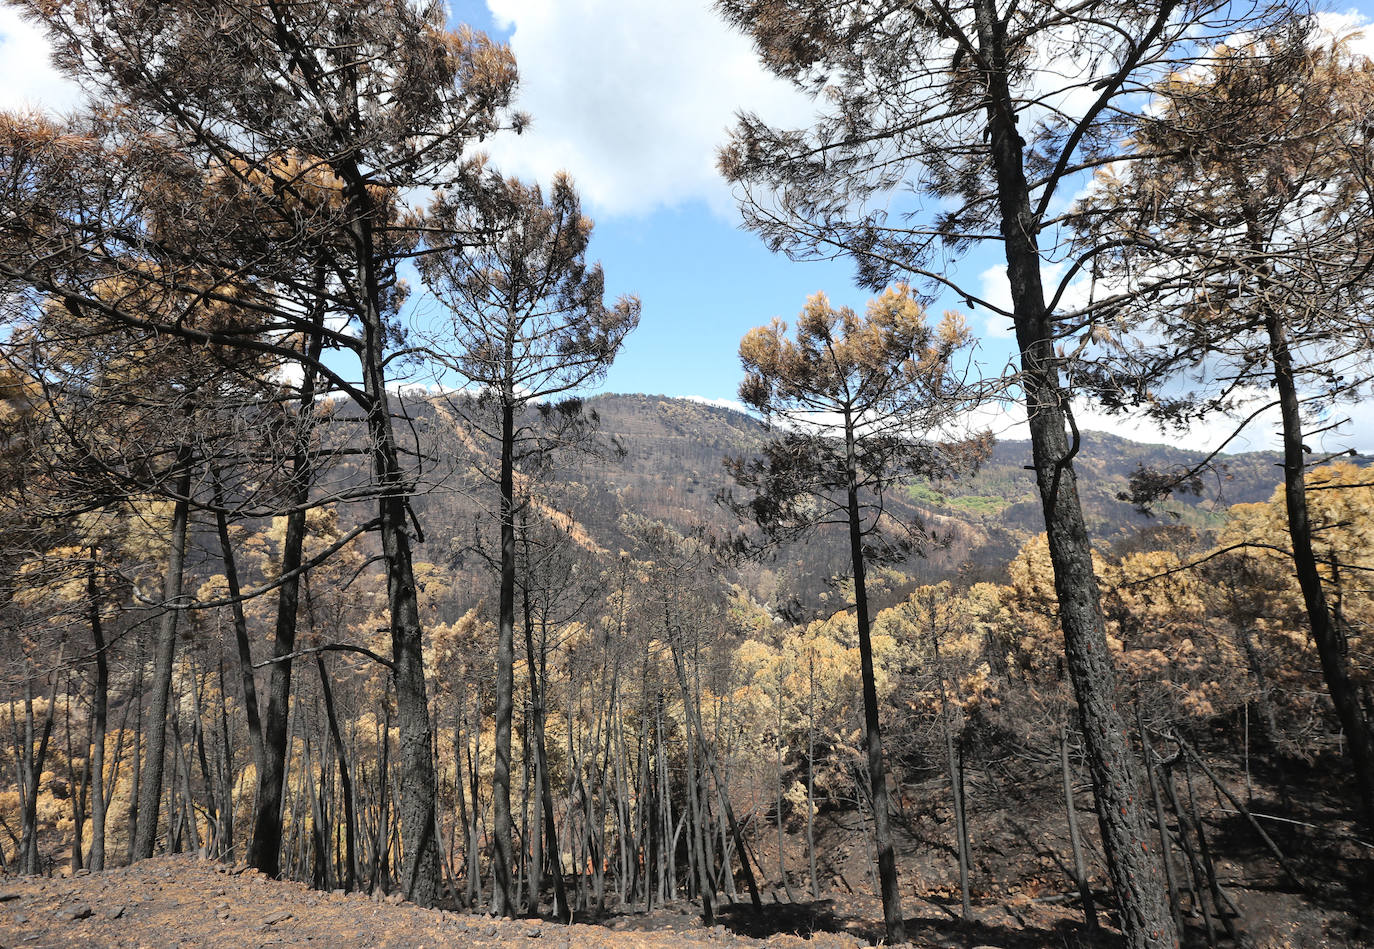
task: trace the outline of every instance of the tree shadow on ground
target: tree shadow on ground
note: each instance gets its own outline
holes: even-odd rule
[[[924,904],[941,913],[906,916],[906,940],[918,945],[937,944],[945,946],[995,946],[1007,949],[1039,949],[1050,946],[1074,949],[1118,949],[1126,944],[1118,934],[1105,932],[1091,938],[1079,922],[1063,920],[1051,928],[991,924],[958,918],[956,912],[936,902],[920,900]],[[841,912],[835,900],[824,899],[806,902],[765,904],[762,912],[756,912],[750,904],[731,904],[718,911],[717,921],[736,934],[758,939],[779,935],[809,936],[819,932],[849,934],[875,945],[881,942],[885,934],[881,920],[855,917]]]

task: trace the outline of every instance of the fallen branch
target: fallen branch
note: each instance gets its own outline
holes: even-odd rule
[[[1175,741],[1184,752],[1195,761],[1213,784],[1247,820],[1276,859],[1283,870],[1300,889],[1306,892],[1309,888],[1278,846],[1264,830],[1252,814],[1225,786],[1196,751],[1180,735],[1169,735],[1170,740]]]
[[[1289,824],[1324,832],[1326,828],[1308,822],[1250,811],[1249,816],[1256,818]],[[1370,849],[1374,849],[1374,844],[1351,836],[1342,835],[1340,839]],[[1220,808],[1221,813],[1245,816],[1242,811]]]

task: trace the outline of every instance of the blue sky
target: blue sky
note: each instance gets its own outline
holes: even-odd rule
[[[518,106],[534,118],[528,133],[490,143],[489,152],[502,171],[546,184],[559,169],[572,174],[596,227],[591,253],[604,264],[610,293],[636,293],[643,299],[642,318],[602,387],[609,391],[653,393],[718,400],[734,400],[741,373],[735,350],[743,333],[777,315],[790,320],[810,294],[824,290],[835,301],[861,308],[868,295],[854,287],[848,262],[796,263],[769,253],[754,235],[740,229],[730,191],[714,172],[715,155],[739,109],[754,110],[778,124],[803,125],[812,113],[812,102],[763,71],[746,39],[729,31],[703,0],[451,0],[451,21],[467,23],[511,44],[521,73]],[[27,103],[59,108],[74,101],[73,93],[48,67],[43,39],[5,7],[0,7],[0,108]],[[968,322],[980,338],[977,359],[991,368],[1003,366],[1012,354],[1006,318],[971,311]],[[962,262],[970,286],[996,297],[1001,263],[987,254]],[[1177,441],[1147,425],[1104,418],[1080,409],[1084,427],[1106,428],[1145,441]],[[1374,406],[1354,406],[1355,421],[1336,442],[1374,451]],[[1220,422],[1189,434],[1189,445],[1214,444],[1228,427]],[[1022,438],[1016,417],[988,416],[996,432]],[[1274,448],[1273,435],[1263,427],[1235,447]]]
[[[747,40],[727,29],[704,0],[463,0],[451,4],[451,15],[511,44],[521,72],[520,108],[530,111],[534,125],[523,137],[490,148],[499,166],[544,181],[560,168],[571,172],[597,225],[592,253],[603,262],[612,292],[637,292],[643,300],[643,318],[606,380],[605,389],[732,400],[741,376],[735,348],[746,331],[777,316],[790,320],[810,294],[823,290],[835,301],[861,308],[868,295],[852,284],[852,268],[846,261],[794,263],[768,252],[754,235],[742,230],[729,190],[714,172],[714,157],[739,109],[753,110],[780,124],[805,125],[815,106],[761,69]],[[1234,428],[1222,418],[1182,437],[1137,420],[1109,418],[1085,406],[1078,411],[1083,426],[1106,429],[1144,441],[1185,441],[1191,446],[1218,445]],[[965,310],[979,341],[975,359],[994,372],[1014,357],[1009,320],[991,312]],[[960,262],[965,284],[991,299],[1005,298],[1004,264],[989,246]],[[1324,447],[1374,449],[1374,406],[1348,408],[1354,421],[1327,439]],[[1240,450],[1277,447],[1272,424],[1255,426],[1229,447]],[[979,417],[1001,435],[1026,437],[1018,416],[989,412]],[[1346,24],[1366,19],[1353,11]]]
[[[532,128],[517,139],[492,144],[497,166],[546,182],[557,169],[570,171],[596,224],[591,253],[603,263],[611,293],[637,293],[644,304],[640,326],[628,340],[603,389],[733,400],[741,375],[736,352],[740,338],[749,328],[799,311],[808,296],[823,289],[837,301],[861,306],[866,298],[851,282],[852,267],[845,261],[799,264],[770,253],[754,235],[740,229],[731,193],[714,171],[715,153],[739,108],[752,108],[793,121],[804,121],[812,107],[804,97],[762,71],[746,39],[731,33],[705,2],[647,3],[625,0],[471,0],[451,5],[451,17],[511,43],[522,76],[518,107],[533,115]]]

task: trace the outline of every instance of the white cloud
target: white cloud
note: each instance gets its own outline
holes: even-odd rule
[[[1357,10],[1351,10],[1341,13],[1327,11],[1319,12],[1316,17],[1320,30],[1332,38],[1343,38],[1347,40],[1351,51],[1364,57],[1374,59],[1374,34],[1369,31],[1371,20],[1366,14]]]
[[[0,111],[35,109],[56,113],[75,107],[83,100],[82,93],[76,85],[53,67],[50,56],[51,46],[43,32],[36,26],[23,19],[15,9],[0,5]]]
[[[1145,444],[1164,444],[1196,452],[1222,450],[1228,454],[1256,451],[1282,451],[1280,418],[1276,406],[1261,412],[1237,434],[1237,426],[1249,414],[1271,399],[1268,393],[1256,393],[1252,399],[1244,403],[1233,416],[1214,415],[1181,432],[1140,416],[1111,415],[1078,399],[1075,405],[1075,420],[1080,431],[1104,432]],[[1326,422],[1307,425],[1309,429],[1347,419],[1346,423],[1305,440],[1314,455],[1342,452],[1354,448],[1367,454],[1374,453],[1374,399],[1350,405],[1337,406]],[[1028,440],[1030,436],[1024,405],[1014,402],[1009,404],[986,404],[966,413],[955,427],[966,432],[988,430],[1001,440]]]
[[[1006,266],[1002,264],[987,268],[979,274],[979,297],[994,306],[1008,312],[1013,310]],[[1014,324],[1009,316],[984,310],[983,323],[983,337],[994,339],[1012,339],[1015,335]]]
[[[724,142],[737,110],[756,111],[776,123],[807,124],[813,112],[808,98],[764,71],[747,38],[729,29],[703,0],[486,0],[499,27],[515,30],[509,39],[520,71],[518,107],[532,114],[533,124],[521,137],[501,136],[489,149],[500,170],[545,182],[558,170],[568,170],[595,211],[614,214],[640,214],[701,199],[723,214],[734,208],[728,189],[715,170],[715,149]]]

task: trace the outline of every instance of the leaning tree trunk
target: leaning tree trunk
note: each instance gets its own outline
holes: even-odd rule
[[[357,845],[357,825],[353,785],[347,762],[347,749],[344,745],[336,711],[331,683],[321,654],[317,653],[315,659],[325,705],[326,716],[331,738],[335,748],[341,795],[345,814],[345,843],[346,865],[343,883],[345,891],[352,892],[357,884],[358,864]]]
[[[1280,316],[1270,309],[1265,320],[1274,367],[1274,381],[1279,394],[1284,446],[1284,495],[1293,562],[1326,684],[1346,738],[1359,792],[1362,819],[1369,830],[1374,832],[1374,735],[1349,672],[1344,632],[1339,629],[1326,600],[1313,546],[1313,530],[1307,503],[1301,410],[1295,382],[1292,358]]]
[[[850,550],[853,571],[866,735],[865,742],[874,824],[874,838],[887,939],[892,945],[906,942],[890,820],[890,800],[881,734],[865,580],[865,570],[857,482],[857,453],[854,429],[856,421],[845,411],[847,504]]]
[[[1044,297],[1036,232],[1009,82],[1004,20],[998,18],[993,0],[975,0],[979,50],[987,92],[987,122],[1022,372],[1035,472],[1046,527],[1070,677],[1078,705],[1109,873],[1122,913],[1122,927],[1130,948],[1173,947],[1177,942],[1159,864],[1149,846],[1145,823],[1138,804],[1136,764],[1117,703],[1114,666],[1107,643],[1090,544],[1077,489],[1073,458],[1078,446],[1077,432],[1071,445],[1065,428],[1072,425],[1068,395],[1061,383],[1054,345],[1055,327]]]
[[[35,736],[35,715],[33,705],[33,674],[26,658],[24,685],[25,718],[22,745],[18,755],[21,805],[21,837],[18,856],[19,872],[23,874],[36,874],[40,872],[37,807],[40,785],[54,723],[57,691],[61,676],[57,671],[50,672],[51,683],[40,737]],[[60,653],[57,667],[61,668]],[[33,748],[36,740],[39,747]]]
[[[175,501],[163,597],[163,614],[158,631],[148,718],[144,731],[145,753],[139,784],[139,807],[137,817],[137,830],[132,849],[133,860],[151,858],[156,843],[163,782],[167,723],[180,601],[182,594],[183,572],[187,541],[192,470],[190,446],[183,446],[178,450],[177,463],[180,470],[175,487]]]
[[[308,337],[293,441],[288,499],[291,508],[287,514],[280,567],[283,579],[279,587],[266,717],[263,729],[253,833],[248,863],[270,877],[279,876],[282,835],[282,810],[289,737],[287,728],[293,666],[292,656],[296,641],[307,511],[314,475],[309,443],[315,396],[315,372],[311,367],[320,357],[322,346],[324,276],[322,265],[316,268],[315,287],[319,300],[312,315],[312,332]],[[251,671],[244,671],[246,697],[250,685]]]

